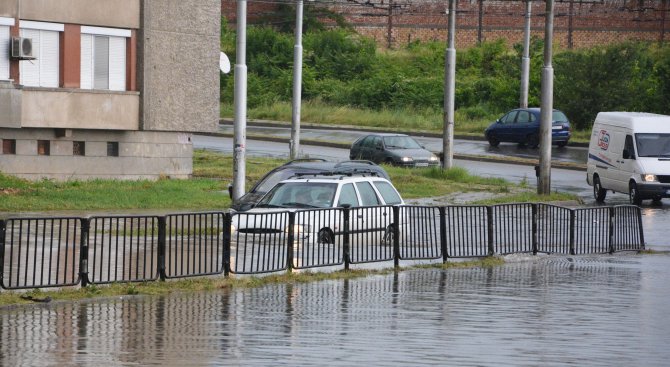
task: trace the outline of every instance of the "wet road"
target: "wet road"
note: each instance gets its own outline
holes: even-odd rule
[[[314,366],[554,366],[577,365],[600,366],[666,366],[670,356],[670,320],[667,316],[667,306],[670,302],[670,254],[582,257],[508,257],[506,265],[490,268],[450,269],[420,269],[356,279],[277,285],[155,297],[124,297],[13,308],[0,310],[0,366],[203,366],[207,365],[256,366],[279,365]]]
[[[512,156],[522,158],[530,158],[537,159],[539,155],[539,149],[531,149],[511,143],[502,143],[497,147],[492,147],[485,141],[455,139],[454,144],[454,153],[482,156],[491,156],[499,158]],[[358,138],[367,134],[367,132],[348,130],[335,130],[301,129],[301,138],[310,140],[339,143],[350,145]],[[586,163],[588,149],[583,147],[568,147],[560,148],[552,146],[552,159],[556,161]],[[247,136],[270,136],[276,138],[290,139],[290,129],[283,127],[267,127],[247,126]],[[413,135],[415,139],[427,149],[436,152],[441,152],[443,147],[442,138]],[[234,133],[231,125],[220,125],[219,132],[230,134]]]
[[[670,251],[670,243],[664,233],[670,220],[670,200],[664,199],[662,206],[652,206],[649,201],[645,201],[642,210],[646,244],[648,248]],[[466,168],[469,172],[482,176],[503,178],[513,182],[527,181],[530,185],[535,182],[535,172],[532,166],[464,160],[455,160],[455,165]],[[586,183],[586,173],[581,171],[553,168],[551,174],[551,181],[552,189],[572,193],[578,195],[587,206],[598,206],[592,195],[592,187]],[[247,154],[251,156],[288,157],[288,144],[247,139]],[[193,135],[193,143],[195,148],[213,150],[232,154],[232,138]],[[301,146],[304,155],[311,157],[338,160],[348,160],[348,149],[307,145]],[[606,205],[617,205],[628,204],[628,195],[607,193]],[[307,133],[303,132],[303,138],[307,138]],[[435,138],[425,138],[436,140]]]

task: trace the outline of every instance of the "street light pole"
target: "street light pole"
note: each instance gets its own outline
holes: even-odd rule
[[[553,81],[552,52],[553,32],[554,0],[546,0],[545,23],[544,65],[542,70],[541,95],[540,153],[539,164],[539,173],[537,191],[539,195],[549,195],[551,191],[551,130],[553,119]]]
[[[530,43],[531,19],[531,0],[526,0],[525,22],[524,33],[524,47],[521,68],[521,82],[520,105],[521,108],[528,108],[528,97],[529,83],[530,63],[529,53]]]
[[[454,124],[455,94],[455,67],[456,61],[455,38],[455,27],[456,17],[455,4],[456,0],[449,0],[448,19],[449,26],[448,37],[448,46],[445,56],[445,81],[444,110],[443,153],[442,169],[450,169],[453,165],[453,146]]]
[[[295,37],[294,55],[293,76],[292,116],[291,136],[290,141],[290,155],[291,159],[295,159],[299,157],[300,142],[301,98],[302,68],[302,33],[303,11],[303,0],[296,1],[296,14]]]
[[[237,0],[237,28],[236,51],[236,59],[234,81],[234,112],[235,118],[234,122],[233,153],[233,177],[232,198],[234,202],[244,195],[245,189],[245,181],[246,169],[245,165],[246,141],[246,131],[247,83],[246,48],[246,20],[247,4],[246,0]]]

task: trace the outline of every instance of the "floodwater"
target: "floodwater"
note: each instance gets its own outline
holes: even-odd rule
[[[332,280],[299,284],[287,284],[160,297],[129,297],[0,309],[0,366],[36,366],[69,365],[85,366],[140,365],[183,366],[224,365],[264,366],[271,365],[328,366],[375,365],[391,366],[442,365],[467,366],[555,366],[562,365],[615,366],[666,366],[670,357],[670,319],[666,316],[670,301],[670,254],[648,255],[625,254],[613,256],[568,257],[519,255],[508,257],[506,265],[490,268],[440,269],[417,269],[350,280]]]

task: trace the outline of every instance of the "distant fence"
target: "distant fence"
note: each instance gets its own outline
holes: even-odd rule
[[[471,258],[518,253],[596,254],[644,250],[644,241],[640,209],[635,206],[621,206],[572,209],[546,204],[521,203],[487,206],[390,206],[283,211],[264,214],[215,212],[173,214],[162,216],[110,216],[43,218],[10,218],[0,221],[0,286],[4,289],[23,289],[147,281],[224,274],[255,274],[332,266],[347,268],[352,264],[391,261],[398,267],[400,260],[441,260],[445,262],[450,258]]]

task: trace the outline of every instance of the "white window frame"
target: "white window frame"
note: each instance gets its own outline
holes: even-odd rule
[[[10,76],[9,74],[10,58],[10,46],[11,40],[10,27],[15,25],[15,19],[13,18],[0,17],[0,80],[9,80]]]
[[[26,32],[33,37],[28,37],[33,39],[33,49],[36,60],[24,60],[20,61],[20,74],[21,84],[29,86],[58,88],[60,80],[60,32],[64,32],[64,24],[60,23],[53,23],[19,20],[19,26],[22,38]],[[36,75],[30,75],[29,79],[27,76],[32,73],[36,73]]]
[[[81,62],[80,89],[99,89],[121,91],[126,91],[126,66],[127,62],[126,47],[127,38],[131,38],[131,31],[126,29],[109,28],[85,26],[81,26]],[[100,40],[106,37],[107,47],[105,56],[108,60],[102,62],[105,66],[98,65],[98,67],[107,67],[102,72],[106,72],[106,86],[96,85],[96,40]]]

